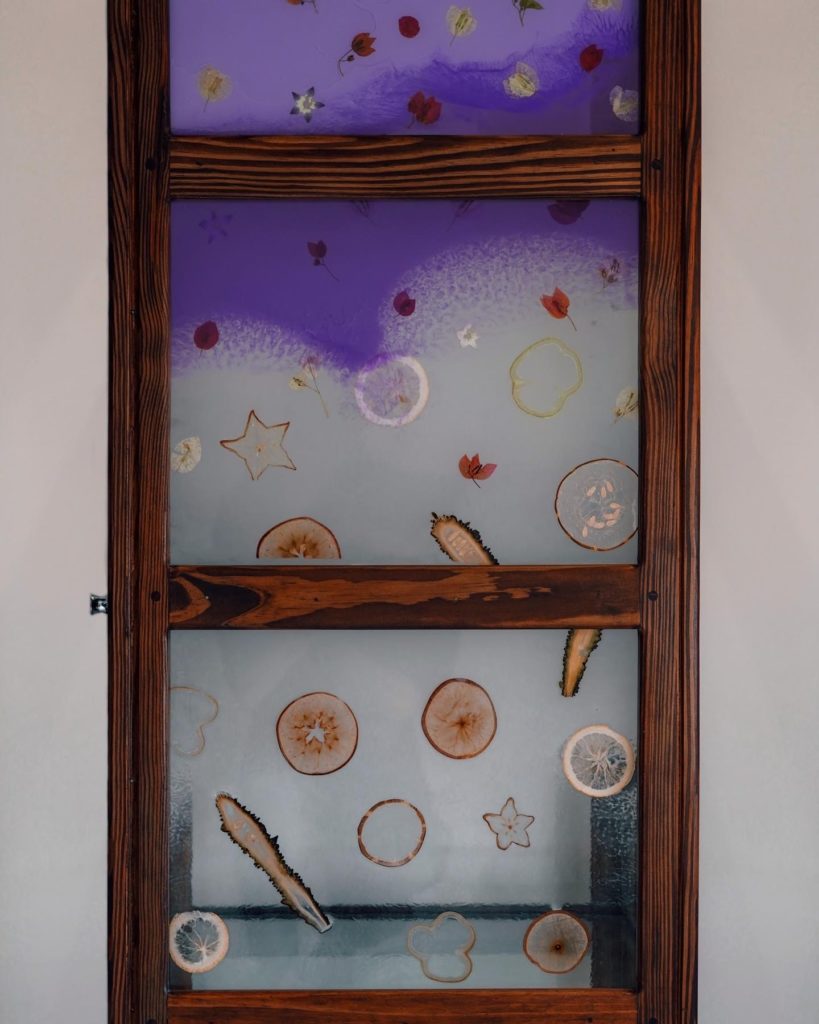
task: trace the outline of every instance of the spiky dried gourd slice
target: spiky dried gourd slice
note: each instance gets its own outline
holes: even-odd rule
[[[589,657],[598,645],[602,635],[602,629],[569,629],[567,636],[563,659],[563,670],[560,686],[563,697],[571,697],[579,693],[579,685],[585,672]]]
[[[454,759],[465,759],[474,757],[483,752],[491,742],[497,729],[497,719],[493,703],[486,690],[474,681],[464,678],[452,678],[441,683],[432,693],[422,714],[422,728],[431,745],[442,754]]]
[[[225,922],[216,913],[195,910],[176,914],[171,920],[169,927],[169,953],[174,963],[185,972],[193,974],[205,973],[215,968],[224,959],[229,947],[229,933]]]
[[[440,516],[433,512],[432,519],[431,534],[444,554],[454,562],[473,565],[497,565],[498,561],[482,540],[480,534],[468,524],[451,515]]]
[[[292,702],[281,712],[276,725],[277,739],[283,756],[296,771],[310,775],[323,775],[335,772],[347,764],[355,752],[358,740],[358,725],[354,714],[347,704],[334,695],[324,692],[314,692],[303,695]]]
[[[290,558],[335,559],[341,558],[341,551],[336,537],[328,527],[311,517],[296,517],[278,523],[263,535],[258,544],[256,554],[257,558]]]
[[[553,974],[563,974],[572,971],[580,964],[587,952],[590,944],[590,934],[585,924],[577,917],[567,911],[551,911],[540,916],[531,923],[524,937],[523,949],[527,958],[543,972]]]
[[[614,796],[622,791],[633,778],[635,767],[635,756],[633,748],[629,740],[606,725],[590,725],[577,731],[566,742],[563,753],[563,771],[568,781],[576,790],[590,797],[599,798]]]

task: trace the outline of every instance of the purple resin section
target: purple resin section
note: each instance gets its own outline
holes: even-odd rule
[[[454,5],[436,0],[320,0],[292,3],[287,0],[171,0],[171,120],[176,134],[442,134],[446,135],[633,134],[639,130],[639,0],[542,0],[542,9],[519,10],[520,0],[480,0]],[[417,106],[415,117],[407,106],[416,93],[441,105]],[[200,77],[209,68],[225,78],[209,78],[210,94]],[[410,38],[407,33],[407,18],[415,19],[420,30]]]

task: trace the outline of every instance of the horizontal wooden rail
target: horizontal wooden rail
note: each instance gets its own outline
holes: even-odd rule
[[[223,991],[177,992],[169,995],[168,1024],[302,1024],[431,1024],[499,1024],[574,1024],[637,1024],[636,995],[622,990],[600,989],[473,990],[447,991],[437,990],[313,991]]]
[[[373,137],[365,138],[285,136],[275,137],[222,137],[176,136],[170,142],[170,194],[172,198],[229,197],[236,198],[466,196],[486,195],[580,197],[641,195],[641,140],[632,136],[555,137]]]
[[[258,566],[178,566],[171,569],[169,585],[169,607],[171,628],[500,628],[635,627],[639,625],[638,568],[626,565],[533,567],[525,566],[299,566],[280,567]]]

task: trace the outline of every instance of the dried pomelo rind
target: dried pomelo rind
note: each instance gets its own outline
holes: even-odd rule
[[[631,744],[627,738],[606,725],[590,725],[575,732],[567,741],[564,748],[562,760],[564,774],[571,785],[579,792],[594,799],[614,796],[624,790],[633,777],[635,768],[635,754]]]
[[[613,550],[627,543],[637,533],[637,497],[638,477],[633,469],[621,461],[610,459],[594,459],[578,465],[563,477],[556,491],[554,507],[559,524],[568,537],[579,546],[595,551]]]
[[[310,775],[324,775],[337,771],[349,762],[356,750],[358,739],[358,727],[356,718],[349,706],[333,694],[322,692],[314,692],[303,695],[292,702],[281,712],[276,725],[277,739],[283,756],[296,771]]]
[[[216,913],[197,911],[189,911],[174,915],[169,924],[169,953],[174,963],[185,972],[192,974],[205,973],[215,968],[224,959],[229,947],[229,933],[225,922]]]
[[[215,721],[219,713],[219,704],[215,697],[197,688],[186,686],[171,686],[170,691],[172,704],[171,711],[171,741],[174,752],[183,757],[197,757],[205,749],[206,741],[204,729]],[[187,744],[180,742],[180,732],[184,735],[189,728],[193,730],[193,740]],[[186,711],[189,719],[193,719],[192,725],[183,721]],[[196,701],[199,706],[197,710],[192,706]]]
[[[487,748],[494,737],[497,726],[497,719],[493,703],[486,690],[474,681],[464,678],[452,678],[443,682],[434,690],[427,703],[422,716],[422,728],[431,745],[442,754],[453,759],[467,759],[477,756]]]
[[[530,345],[517,356],[510,367],[509,373],[512,384],[512,396],[515,403],[524,413],[539,418],[551,418],[561,411],[569,397],[577,392],[583,384],[583,371],[581,362],[577,353],[562,341],[553,337],[541,339]],[[575,380],[567,387],[558,390],[556,399],[545,408],[536,408],[525,401],[523,395],[524,389],[532,383],[531,379],[521,376],[522,364],[536,352],[545,347],[555,347],[561,355],[574,364]]]
[[[387,867],[400,867],[412,861],[418,854],[424,842],[427,830],[425,819],[417,807],[405,800],[394,798],[378,802],[366,811],[358,826],[357,834],[360,852],[369,860],[379,865]],[[368,824],[380,814],[392,812],[400,809],[404,810],[408,818],[412,820],[413,830],[417,821],[417,828],[412,844],[402,857],[388,859],[378,855],[368,847],[365,835]]]
[[[579,685],[585,672],[589,658],[598,645],[602,636],[602,629],[569,629],[567,636],[563,659],[563,670],[560,686],[563,697],[571,697],[579,693]]]
[[[426,406],[429,396],[429,384],[426,372],[418,360],[409,356],[397,356],[386,361],[382,361],[359,372],[354,389],[355,398],[361,414],[371,423],[391,427],[401,427],[415,421]]]
[[[544,973],[555,974],[563,974],[572,971],[580,964],[587,952],[590,944],[590,934],[584,922],[574,915],[566,911],[550,911],[537,918],[530,924],[524,937],[523,950],[528,959]]]
[[[439,516],[433,512],[432,519],[431,534],[444,554],[454,562],[461,564],[483,565],[497,565],[498,561],[483,541],[480,534],[467,523],[451,515]]]
[[[329,528],[311,517],[294,517],[277,524],[265,533],[258,542],[256,558],[288,558],[341,559],[341,549],[335,536]]]

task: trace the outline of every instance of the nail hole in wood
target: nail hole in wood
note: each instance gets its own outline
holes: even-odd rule
[[[662,159],[658,158],[654,158],[651,162],[650,166],[653,170],[657,171],[661,171],[663,168],[663,163]]]
[[[159,592],[155,590],[151,592],[150,597],[151,601],[155,602],[159,601],[161,596]],[[150,1022],[147,1023],[150,1024]]]
[[[658,597],[657,591],[653,590],[647,594],[649,601],[656,601]],[[651,1024],[651,1022],[648,1023]]]

